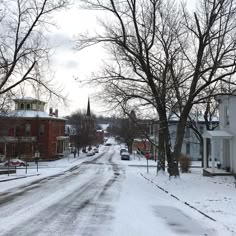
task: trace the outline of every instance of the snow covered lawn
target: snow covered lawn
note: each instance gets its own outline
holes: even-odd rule
[[[235,199],[236,194],[235,181],[233,176],[224,176],[206,177],[202,176],[202,168],[192,168],[190,173],[184,173],[180,175],[180,178],[174,179],[169,180],[168,175],[164,173],[160,173],[156,176],[156,171],[153,167],[149,174],[141,170],[142,174],[147,180],[158,188],[163,190],[166,194],[172,197],[193,209],[197,212],[205,214],[210,218],[216,221],[217,225],[220,226],[221,225],[228,229],[228,231],[232,233],[232,235],[236,235],[236,197]]]

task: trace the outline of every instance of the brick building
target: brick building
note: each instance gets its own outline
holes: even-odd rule
[[[18,157],[27,160],[31,160],[35,158],[35,153],[39,151],[40,159],[55,159],[61,156],[67,155],[68,151],[69,140],[68,136],[65,136],[65,125],[66,119],[58,117],[58,110],[53,111],[51,107],[48,114],[44,110],[45,106],[45,102],[32,98],[23,98],[21,99],[15,99],[15,110],[6,113],[2,113],[0,117],[0,153],[6,158],[4,159]]]

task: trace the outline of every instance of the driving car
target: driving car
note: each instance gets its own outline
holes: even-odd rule
[[[92,156],[96,154],[95,153],[93,150],[89,150],[91,151],[88,151],[86,155],[88,156]]]
[[[112,146],[112,144],[110,143],[105,143],[105,146]]]
[[[120,150],[120,155],[124,152],[128,152],[127,149],[123,148],[121,149]]]
[[[21,166],[25,166],[28,165],[26,166],[30,165],[26,162],[20,159],[14,158],[16,159],[12,159],[10,160],[5,162],[4,165],[5,166],[17,167]]]
[[[94,153],[99,153],[99,149],[95,147],[96,148],[93,148]]]
[[[130,154],[127,152],[122,152],[121,156],[121,160],[130,160]]]

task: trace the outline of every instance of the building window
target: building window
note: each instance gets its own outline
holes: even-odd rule
[[[9,135],[9,131],[8,128],[2,126],[0,131],[0,135],[3,136],[8,136]]]
[[[199,129],[200,129],[200,133],[203,134],[204,130],[204,126],[200,126]]]
[[[190,154],[190,143],[188,143],[190,142],[186,143],[186,154]]]
[[[26,136],[29,136],[31,132],[31,125],[30,124],[26,124],[25,127],[25,132]]]
[[[45,129],[45,125],[44,124],[40,124],[39,130],[39,134],[42,135],[44,135]]]
[[[187,127],[186,130],[185,136],[186,138],[190,138],[190,128]]]
[[[200,147],[199,150],[199,154],[202,155],[203,153],[203,145],[198,146]]]
[[[228,106],[225,106],[224,109],[224,119],[225,123],[224,121],[226,127],[227,126],[229,125],[229,111]]]
[[[26,108],[28,110],[30,110],[31,107],[29,103],[27,103]]]
[[[21,109],[24,109],[24,103],[21,103],[20,106]]]

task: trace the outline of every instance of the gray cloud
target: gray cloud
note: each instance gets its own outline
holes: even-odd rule
[[[68,69],[75,69],[79,67],[79,63],[75,60],[69,60],[64,63],[63,64],[64,67]]]
[[[72,50],[74,45],[72,38],[67,34],[59,33],[54,33],[52,34],[47,34],[47,37],[49,41],[52,46],[58,49],[59,48],[61,50],[68,50],[68,49]]]

